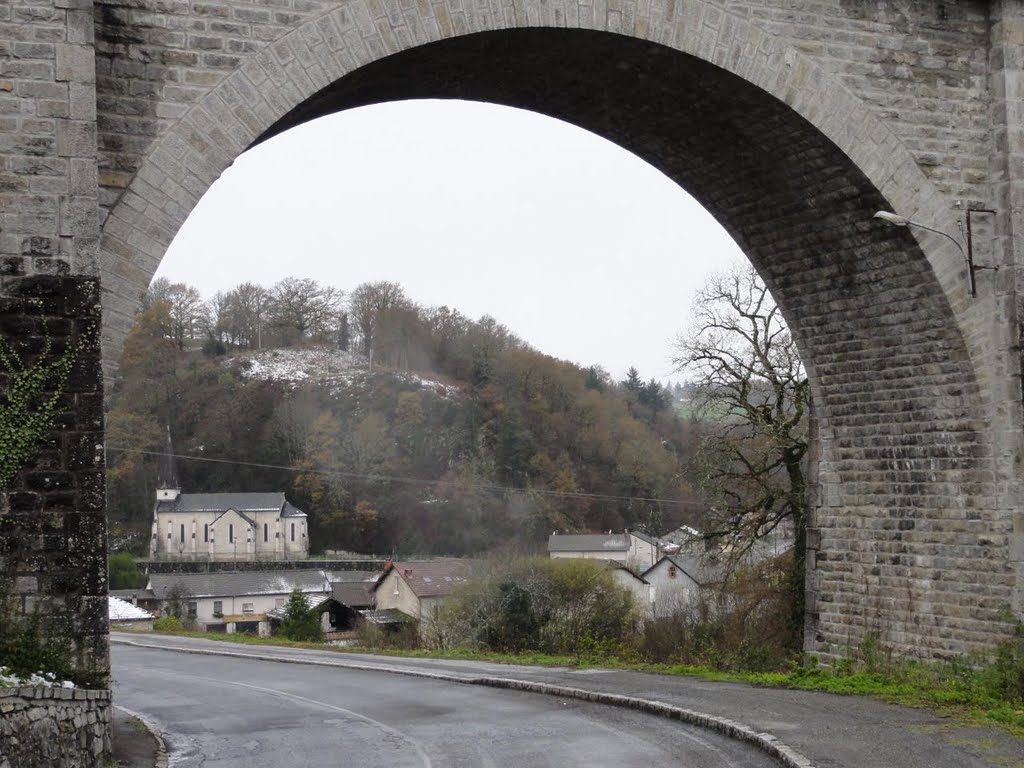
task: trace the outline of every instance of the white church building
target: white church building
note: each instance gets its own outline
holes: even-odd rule
[[[150,558],[162,560],[213,561],[250,560],[295,560],[308,558],[309,540],[306,514],[287,501],[283,492],[255,493],[182,493],[178,484],[168,435],[168,451],[161,461],[150,545]]]

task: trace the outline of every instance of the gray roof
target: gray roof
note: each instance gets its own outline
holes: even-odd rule
[[[548,552],[571,552],[594,551],[624,552],[629,550],[630,542],[627,534],[553,534],[549,537]]]
[[[448,596],[457,585],[465,583],[475,565],[475,561],[461,558],[438,558],[433,560],[419,561],[395,562],[383,572],[374,586],[374,590],[382,584],[386,576],[393,570],[403,579],[418,598]]]
[[[332,583],[331,588],[334,599],[338,602],[351,608],[366,608],[374,605],[374,598],[371,590],[375,586],[375,581],[367,582],[352,582]]]
[[[270,570],[266,571],[240,571],[201,573],[154,573],[150,575],[150,587],[157,599],[166,600],[177,586],[181,597],[223,597],[266,594],[288,594],[297,588],[304,592],[330,592],[330,583],[335,580],[336,573],[320,570]]]
[[[277,511],[284,517],[306,517],[305,513],[293,506],[286,500],[283,492],[271,492],[269,493],[206,493],[182,494],[172,501],[161,501],[156,504],[157,512],[224,512],[231,508],[242,513]]]

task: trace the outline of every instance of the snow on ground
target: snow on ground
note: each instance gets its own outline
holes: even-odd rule
[[[298,349],[287,348],[267,350],[231,357],[228,362],[239,367],[244,377],[253,379],[288,382],[295,385],[305,381],[312,381],[325,384],[346,386],[365,382],[371,375],[366,359],[360,355],[329,348],[328,347]],[[441,397],[451,397],[459,392],[456,387],[409,372],[398,371],[377,366],[373,369],[372,375],[384,373],[433,391]]]
[[[34,673],[26,678],[20,678],[11,673],[7,667],[0,666],[0,687],[48,687],[75,688],[75,684],[70,681],[58,681],[53,673],[44,673],[40,672]]]

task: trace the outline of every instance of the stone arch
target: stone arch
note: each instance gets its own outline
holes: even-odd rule
[[[1013,592],[1006,531],[996,513],[992,448],[985,440],[988,405],[973,358],[984,356],[984,344],[974,338],[961,254],[950,242],[917,241],[905,230],[885,229],[870,221],[871,212],[887,207],[922,221],[943,221],[947,206],[897,137],[834,77],[751,22],[726,13],[712,2],[691,0],[630,15],[598,4],[517,2],[502,11],[445,2],[423,6],[353,1],[301,26],[253,56],[198,102],[158,139],[135,178],[103,224],[102,250],[108,356],[116,350],[138,300],[173,237],[199,198],[240,152],[275,133],[319,115],[377,101],[417,97],[474,98],[550,113],[610,138],[649,161],[689,190],[724,224],[771,286],[804,352],[818,409],[818,479],[814,492],[808,647],[830,654],[876,630],[892,646],[935,653],[981,647],[1000,626],[997,614]],[[989,591],[965,605],[964,590],[981,585]]]

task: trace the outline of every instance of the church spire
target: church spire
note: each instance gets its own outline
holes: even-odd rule
[[[157,496],[157,501],[174,501],[180,494],[180,485],[176,469],[176,464],[172,445],[170,429],[168,424],[165,452],[160,456],[158,469]]]

